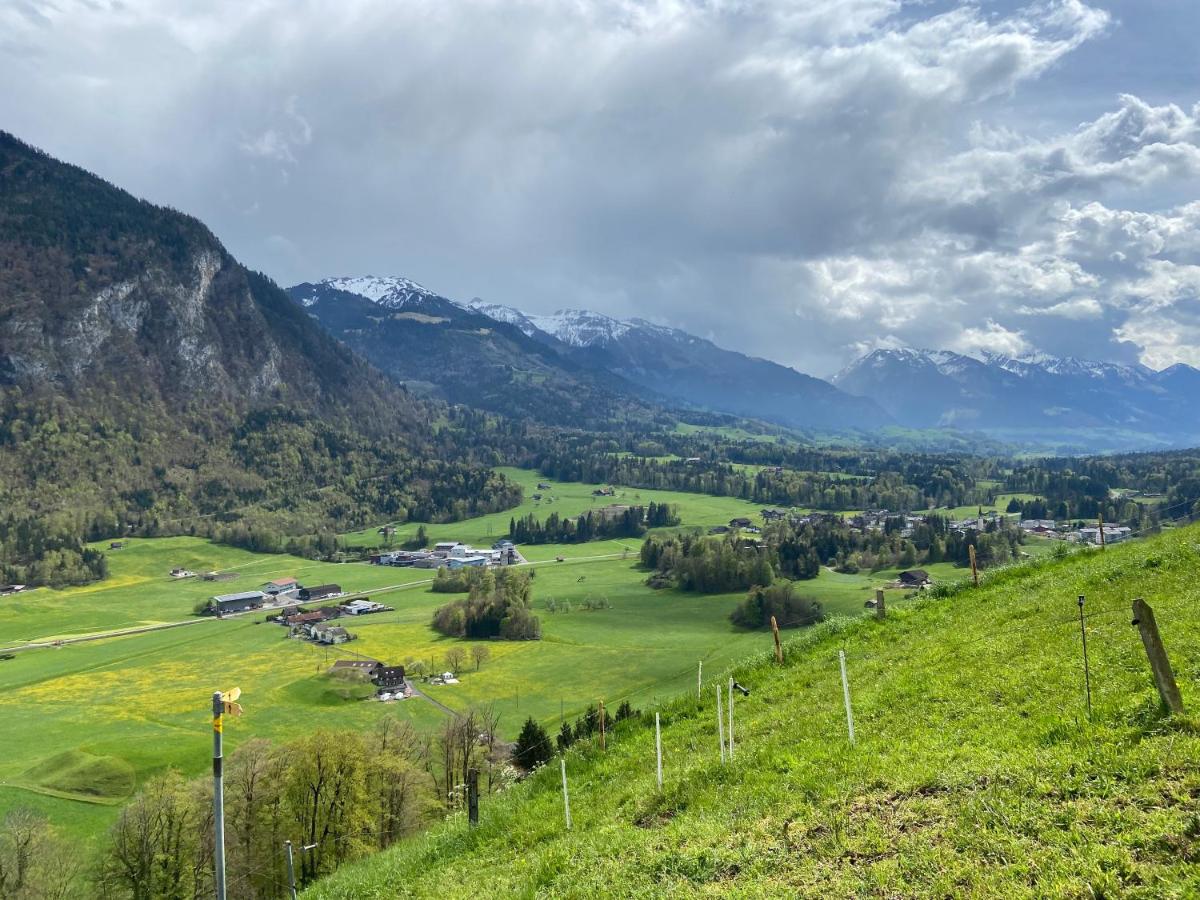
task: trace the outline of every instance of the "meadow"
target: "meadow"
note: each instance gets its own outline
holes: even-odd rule
[[[663,787],[655,786],[655,720],[650,714],[614,727],[604,753],[593,741],[575,746],[565,757],[573,825],[565,826],[558,760],[515,789],[482,804],[479,828],[470,829],[459,815],[410,841],[339,871],[304,894],[314,900],[382,900],[399,896],[842,897],[1090,897],[1189,898],[1200,893],[1200,718],[1200,625],[1194,581],[1200,525],[1147,540],[990,573],[982,584],[890,612],[887,620],[832,621],[790,637],[783,668],[762,652],[725,672],[711,670],[701,700],[684,694],[661,706]],[[1153,606],[1188,712],[1182,716],[1163,715],[1137,629],[1130,626],[1130,600],[1141,595]],[[726,765],[719,756],[713,692],[731,674],[752,692],[736,699],[736,758]],[[1092,708],[1087,708],[1076,597],[1086,596]],[[856,737],[849,740],[838,654],[845,652]]]
[[[0,633],[4,647],[170,622],[191,621],[182,627],[16,652],[13,659],[0,660],[0,713],[6,723],[0,766],[0,810],[31,804],[79,837],[93,836],[107,824],[135,784],[171,765],[190,776],[206,771],[209,752],[208,704],[212,690],[241,686],[246,715],[226,728],[230,748],[251,737],[288,740],[317,727],[369,728],[382,715],[408,719],[422,729],[434,729],[446,713],[420,698],[389,704],[344,700],[324,673],[334,659],[355,653],[393,664],[421,660],[441,672],[447,648],[471,644],[444,638],[430,628],[431,613],[450,597],[428,591],[429,570],[315,562],[288,556],[255,554],[190,537],[130,540],[109,555],[111,575],[105,582],[61,591],[40,589],[0,600]],[[488,642],[491,657],[478,672],[469,663],[460,684],[427,688],[431,696],[455,711],[491,702],[501,714],[500,734],[511,740],[529,714],[551,729],[599,700],[645,707],[694,686],[698,662],[712,672],[770,644],[769,635],[736,630],[727,618],[741,595],[700,595],[647,588],[637,561],[638,540],[524,547],[534,573],[534,606],[544,628],[541,642]],[[262,613],[220,620],[192,618],[194,603],[216,593],[252,589],[285,574],[310,584],[336,582],[349,591],[368,591],[395,611],[349,620],[356,642],[328,650],[287,638],[284,628],[264,622]],[[677,502],[685,526],[710,526],[740,515],[757,516],[757,506],[730,498],[618,488],[616,497],[592,498],[590,485],[555,484],[541,503],[528,498],[521,510],[426,528],[430,540],[463,540],[487,546],[517,514],[577,513],[607,503]],[[798,586],[836,615],[860,614],[875,588],[894,578],[895,570],[846,576],[824,569],[819,578]],[[213,582],[169,577],[173,567],[239,574],[233,581]],[[943,563],[929,568],[938,580],[962,578],[965,572]],[[534,473],[511,470],[532,495],[540,478]],[[381,540],[375,528],[349,537],[349,543]],[[587,599],[606,601],[606,609],[583,609]],[[902,592],[892,591],[890,607],[907,604]],[[418,528],[408,523],[399,529],[398,543]]]

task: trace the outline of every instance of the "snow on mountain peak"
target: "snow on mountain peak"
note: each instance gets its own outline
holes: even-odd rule
[[[400,309],[413,302],[434,298],[438,296],[414,281],[400,276],[355,276],[327,278],[319,283],[338,290],[358,295],[387,308]]]

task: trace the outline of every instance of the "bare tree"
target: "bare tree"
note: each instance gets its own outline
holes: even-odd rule
[[[486,644],[474,644],[471,649],[471,654],[476,666],[477,672],[482,664],[487,662],[490,658],[491,654],[490,649]]]
[[[466,651],[461,647],[455,646],[447,650],[445,656],[445,662],[449,670],[457,675],[466,659]]]

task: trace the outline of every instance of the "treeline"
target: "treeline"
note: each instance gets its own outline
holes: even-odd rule
[[[484,568],[476,570],[479,576],[467,576],[469,597],[448,603],[437,609],[433,615],[432,626],[440,633],[451,637],[480,639],[501,638],[507,640],[538,640],[542,637],[540,621],[531,611],[532,594],[530,572],[506,568],[498,569]],[[437,578],[447,580],[455,576],[440,569]],[[436,577],[434,590],[439,590]]]
[[[993,502],[996,492],[995,484],[978,484],[1000,472],[999,462],[961,454],[898,453],[890,451],[804,448],[784,443],[721,440],[710,436],[604,436],[542,433],[531,440],[518,458],[556,480],[622,484],[633,488],[674,490],[736,497],[765,505],[805,507],[824,510],[880,508],[905,511]],[[661,458],[674,453],[679,458]]]
[[[382,440],[314,415],[278,407],[237,415],[222,407],[171,418],[153,408],[113,410],[100,405],[86,414],[62,398],[26,398],[0,390],[0,578],[27,584],[71,584],[104,576],[101,558],[84,552],[83,543],[134,536],[198,535],[259,552],[289,552],[308,557],[330,557],[337,549],[336,533],[379,521],[449,521],[511,508],[521,502],[522,489],[490,468],[500,461],[488,441],[494,420],[466,410],[449,411],[446,428],[424,440]]]
[[[1153,529],[1163,521],[1200,517],[1200,450],[1183,450],[1139,453],[1103,457],[1048,459],[1015,467],[1007,479],[1014,491],[1033,493],[1046,500],[1046,516],[1027,514],[1028,518],[1051,518],[1076,521],[1093,521],[1099,517],[1138,529]]]
[[[643,536],[647,529],[678,525],[680,521],[677,509],[671,504],[651,502],[648,506],[633,506],[608,512],[591,510],[576,517],[561,517],[554,511],[542,521],[532,514],[510,520],[509,537],[513,542],[523,544],[572,543],[611,538],[634,538]]]
[[[13,510],[0,511],[0,583],[38,585],[61,587],[86,583],[106,576],[108,568],[104,553],[86,546],[81,538],[77,517],[67,514],[44,519],[33,519],[15,514]]]
[[[977,563],[982,567],[1010,562],[1018,558],[1025,538],[1019,528],[993,520],[983,529],[952,530],[942,516],[928,516],[909,529],[903,517],[890,518],[882,528],[863,531],[834,516],[828,516],[801,524],[779,522],[766,525],[759,540],[744,538],[736,530],[718,539],[695,533],[665,536],[651,535],[644,541],[640,553],[641,564],[652,571],[647,583],[654,587],[674,586],[686,591],[722,593],[772,585],[777,579],[804,580],[818,577],[822,564],[846,574],[896,567],[906,568],[925,563],[949,562],[966,566],[972,546],[976,549]]]
[[[320,730],[284,745],[254,738],[240,745],[225,759],[226,871],[229,897],[263,900],[288,896],[283,841],[294,842],[296,881],[303,888],[348,862],[390,846],[464,803],[463,789],[469,769],[481,771],[480,789],[488,793],[512,783],[520,774],[509,764],[507,748],[497,741],[498,715],[489,707],[447,718],[433,734],[420,734],[406,721],[384,718],[370,732]],[[59,836],[38,815],[25,811],[11,812],[0,825],[0,896],[20,900],[83,896],[112,900],[211,897],[214,891],[211,779],[187,780],[173,770],[151,778],[126,806],[96,850]]]

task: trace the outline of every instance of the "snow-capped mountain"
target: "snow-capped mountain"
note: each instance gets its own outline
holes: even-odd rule
[[[543,341],[529,336],[517,326],[491,318],[401,277],[329,278],[288,288],[288,294],[328,331],[410,390],[437,395],[451,402],[558,425],[582,426],[597,429],[653,414],[649,404],[633,395],[634,387],[604,373],[589,372]]]
[[[1200,432],[1200,371],[1182,364],[1158,373],[1147,367],[1040,354],[1016,358],[990,353],[977,358],[947,351],[892,349],[870,352],[837,375],[833,382],[844,390],[876,400],[906,424],[917,427],[949,426],[1010,433],[1015,429],[1057,429],[1065,433],[1096,428],[1139,435],[1151,435],[1165,443],[1193,440]]]
[[[548,315],[528,314],[511,307],[472,301],[471,309],[521,329],[525,334],[559,350],[589,368],[607,371],[660,396],[694,407],[773,421],[793,427],[841,430],[874,428],[889,421],[887,414],[873,403],[841,392],[828,383],[770,361],[723,349],[707,340],[678,329],[662,326],[640,318],[618,319],[588,310],[564,309]]]
[[[381,306],[392,309],[402,309],[415,306],[432,299],[445,300],[414,281],[398,276],[379,277],[375,276],[328,277],[313,285],[309,285],[311,292],[296,298],[303,306],[311,306],[318,302],[320,288],[329,288],[363,297]]]
[[[330,330],[385,371],[409,384],[424,382],[458,402],[553,422],[605,419],[616,422],[648,404],[694,408],[768,420],[793,427],[831,430],[870,429],[890,419],[873,401],[847,395],[826,382],[772,362],[726,350],[686,332],[638,319],[622,320],[588,310],[566,308],[549,315],[527,314],[515,308],[476,300],[463,305],[436,294],[406,278],[361,276],[325,279],[288,288],[289,294]],[[611,398],[624,395],[629,408],[621,411]],[[392,314],[379,315],[381,306]]]

